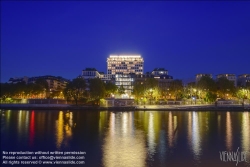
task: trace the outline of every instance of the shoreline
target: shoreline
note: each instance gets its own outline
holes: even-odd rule
[[[0,104],[0,109],[9,110],[18,110],[16,109],[23,110],[96,110],[100,111],[104,110],[111,111],[250,111],[250,105],[245,105],[244,107],[241,105],[221,105],[217,106],[211,105],[156,105],[136,106],[131,106],[111,107],[87,106],[79,106],[60,104]]]

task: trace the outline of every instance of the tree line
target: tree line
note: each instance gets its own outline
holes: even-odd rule
[[[216,81],[209,77],[204,76],[196,83],[194,82],[184,86],[181,80],[176,79],[170,82],[169,82],[167,86],[159,86],[158,80],[154,78],[146,78],[142,81],[138,80],[134,82],[133,89],[132,93],[136,102],[142,101],[143,102],[149,102],[163,100],[182,100],[195,98],[196,99],[202,99],[206,102],[214,102],[217,98],[224,99],[249,99],[250,93],[250,84],[245,87],[235,87],[233,82],[230,81],[226,78],[220,78]],[[0,96],[3,101],[9,98],[64,98],[68,100],[73,100],[77,106],[78,102],[84,103],[93,102],[99,105],[100,99],[110,97],[113,95],[118,94],[120,95],[125,93],[125,90],[123,86],[118,87],[113,83],[110,82],[104,83],[101,79],[97,78],[89,79],[87,83],[82,77],[77,77],[68,83],[65,88],[59,88],[53,91],[50,91],[47,81],[43,79],[38,79],[33,83],[26,84],[25,82],[16,83],[16,84],[1,83],[1,92]]]
[[[184,86],[181,80],[176,79],[170,82],[168,86],[164,87],[160,87],[158,81],[153,78],[145,78],[144,82],[140,81],[135,81],[134,86],[134,91],[133,91],[137,104],[140,100],[144,102],[153,100],[158,101],[159,99],[164,100],[171,100],[169,99],[176,100],[197,99],[201,99],[208,103],[214,102],[218,99],[242,99],[242,100],[250,98],[250,83],[244,87],[235,87],[233,82],[230,81],[226,78],[222,77],[215,81],[211,78],[207,76],[203,76],[197,83],[193,82],[188,84],[189,85]]]

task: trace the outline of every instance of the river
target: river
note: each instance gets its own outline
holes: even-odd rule
[[[67,151],[84,152],[84,165],[67,165],[70,166],[93,166],[114,167],[177,166],[250,166],[250,112],[224,112],[204,111],[200,112],[190,111],[133,111],[121,112],[99,111],[71,111],[13,110],[1,110],[1,149],[9,154],[14,151],[22,151],[65,152]],[[243,155],[243,158],[234,161],[227,158],[228,153],[237,153],[237,155]],[[23,164],[18,166],[32,166]],[[47,167],[49,165],[35,165]]]

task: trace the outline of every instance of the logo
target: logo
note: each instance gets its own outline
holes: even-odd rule
[[[248,162],[247,159],[247,152],[239,152],[239,146],[236,152],[232,151],[231,152],[225,151],[219,152],[220,156],[220,160],[224,162],[236,162],[236,166],[237,166],[239,162]]]

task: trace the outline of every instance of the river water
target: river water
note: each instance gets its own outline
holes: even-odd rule
[[[66,166],[92,166],[115,167],[176,166],[250,166],[250,112],[215,112],[173,111],[133,111],[121,112],[99,111],[48,111],[34,110],[30,111],[24,110],[6,110],[1,112],[1,149],[6,152],[17,151],[81,151],[86,153],[84,156],[84,165],[63,165]],[[234,153],[243,157],[237,161],[229,160],[224,155],[229,153]],[[19,165],[17,166],[31,166],[31,165]],[[39,165],[46,167],[47,165]]]

